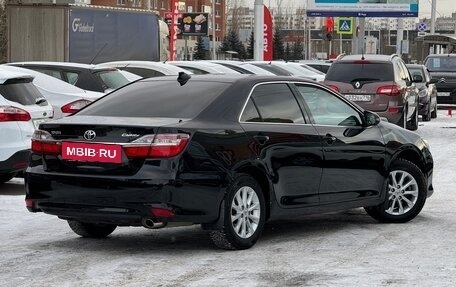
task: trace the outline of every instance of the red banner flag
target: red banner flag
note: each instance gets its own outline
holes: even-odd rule
[[[264,35],[263,56],[263,60],[267,61],[271,61],[273,58],[273,24],[271,15],[269,10],[264,4]]]
[[[170,34],[170,38],[169,47],[170,55],[169,60],[171,61],[175,60],[176,56],[176,45],[177,39],[178,19],[178,13],[179,13],[178,9],[179,5],[177,0],[172,0],[171,10],[171,17]]]

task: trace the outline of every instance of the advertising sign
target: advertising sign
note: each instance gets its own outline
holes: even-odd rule
[[[307,15],[315,17],[418,17],[418,0],[307,0]]]
[[[263,51],[263,60],[267,61],[271,61],[273,58],[273,23],[272,19],[271,14],[268,8],[264,5],[264,30]]]
[[[181,28],[182,32],[182,35],[192,35],[203,36],[208,34],[208,13],[183,13],[182,16],[182,24]]]
[[[112,59],[123,60],[146,60],[155,61],[160,58],[159,51],[159,41],[156,40],[159,32],[159,26],[157,16],[151,13],[144,13],[119,11],[73,7],[70,9],[69,18],[69,31],[68,35],[69,57],[69,62],[88,63],[98,63],[112,61]],[[135,46],[130,44],[135,42]]]

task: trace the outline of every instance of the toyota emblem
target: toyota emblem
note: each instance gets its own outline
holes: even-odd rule
[[[84,136],[83,134],[84,139],[88,140],[92,140],[95,139],[96,135],[95,131],[91,130],[87,130],[86,132],[85,130]]]
[[[361,85],[360,82],[356,82],[355,85],[356,88],[359,89]]]

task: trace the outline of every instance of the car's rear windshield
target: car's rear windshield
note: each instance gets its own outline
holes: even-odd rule
[[[114,90],[119,88],[129,83],[128,79],[119,71],[117,70],[104,70],[96,73],[100,78],[105,86],[105,90],[107,89]]]
[[[10,79],[0,86],[0,95],[9,101],[18,103],[24,105],[34,105],[38,103],[44,103],[46,102],[44,97],[34,85],[31,81],[33,79]]]
[[[230,85],[228,83],[216,82],[209,82],[193,81],[190,79],[186,84],[182,86],[176,81],[169,81],[165,80],[157,81],[142,81],[134,83],[117,90],[95,102],[79,112],[80,115],[92,115],[122,117],[157,117],[180,118],[194,118]]]
[[[354,81],[394,81],[394,76],[393,65],[390,63],[386,63],[366,62],[362,63],[342,62],[337,63],[333,63],[328,72],[325,79],[331,81],[350,83]]]
[[[449,56],[445,55],[446,56],[430,57],[426,60],[425,65],[430,72],[441,71],[456,71],[456,57]]]

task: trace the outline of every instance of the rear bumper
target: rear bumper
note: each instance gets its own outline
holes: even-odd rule
[[[387,111],[381,112],[376,112],[379,116],[387,119],[389,123],[390,122],[399,125],[401,125],[402,118],[403,112],[404,107],[398,107],[398,112],[396,113],[391,113]]]
[[[0,161],[0,174],[11,174],[21,172],[25,170],[28,164],[30,154],[30,150],[22,150],[15,153],[10,157],[4,161]]]
[[[26,200],[28,200],[28,210],[32,212],[42,212],[57,216],[63,219],[71,219],[85,222],[113,224],[123,226],[140,226],[142,218],[151,218],[163,222],[212,223],[219,217],[219,210],[224,194],[224,189],[219,186],[210,186],[188,182],[172,180],[133,180],[125,178],[92,178],[88,176],[55,176],[44,173],[31,173],[29,169],[25,174],[26,190]],[[175,216],[163,218],[156,216],[152,210],[152,206],[172,210]]]

